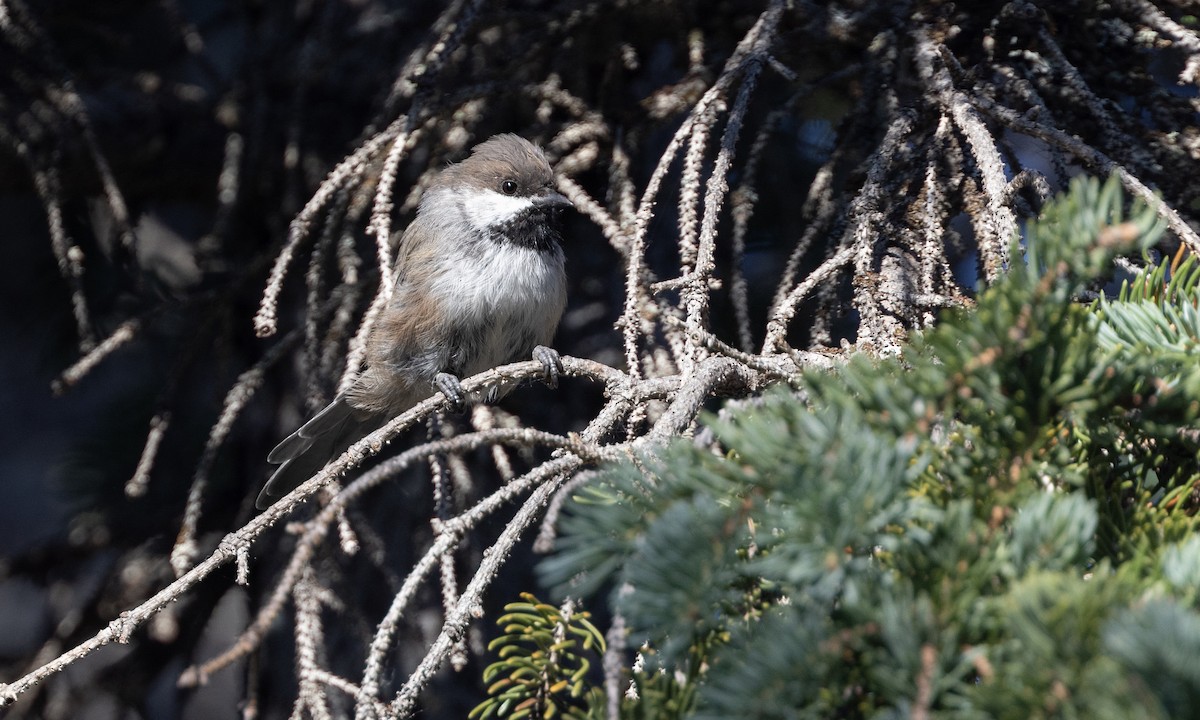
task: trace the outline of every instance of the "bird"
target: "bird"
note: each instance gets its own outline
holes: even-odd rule
[[[459,379],[531,356],[543,365],[545,381],[554,387],[562,368],[559,354],[549,347],[566,304],[567,282],[559,215],[573,204],[556,189],[554,173],[541,148],[516,134],[497,134],[474,147],[468,157],[439,171],[424,191],[415,217],[400,238],[392,272],[393,292],[366,338],[364,366],[348,389],[275,447],[266,460],[278,466],[258,496],[256,508],[263,509],[314,474],[354,442],[437,391],[443,392],[452,407],[461,410],[467,401]],[[493,401],[507,390],[494,388],[490,395],[478,399]]]

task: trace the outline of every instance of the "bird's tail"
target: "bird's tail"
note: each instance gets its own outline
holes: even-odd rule
[[[345,400],[343,396],[339,396],[311,419],[277,445],[266,458],[269,463],[279,465],[264,487],[256,501],[256,507],[261,510],[315,474],[331,459],[335,457],[364,435],[369,424]]]

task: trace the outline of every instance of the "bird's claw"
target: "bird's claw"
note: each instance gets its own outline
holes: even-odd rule
[[[452,412],[461,412],[465,406],[465,395],[458,377],[450,373],[441,372],[436,375],[434,381],[435,388],[445,396],[448,402],[449,408]]]
[[[534,348],[532,353],[533,359],[543,365],[543,378],[546,384],[552,388],[557,388],[559,378],[563,371],[563,367],[561,357],[557,351],[546,346],[539,345]]]

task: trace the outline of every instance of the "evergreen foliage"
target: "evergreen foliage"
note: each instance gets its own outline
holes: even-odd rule
[[[811,372],[755,407],[709,420],[720,451],[683,441],[610,470],[578,493],[562,519],[558,550],[539,567],[559,595],[609,603],[629,627],[629,647],[641,647],[622,714],[628,717],[764,718],[953,717],[1182,717],[1200,702],[1200,538],[1194,537],[1200,404],[1196,263],[1153,268],[1126,284],[1117,300],[1079,303],[1080,294],[1109,274],[1114,256],[1148,247],[1162,232],[1151,209],[1136,205],[1128,215],[1116,181],[1077,180],[1027,231],[1006,277],[981,295],[975,308],[952,312],[893,361],[858,357],[836,372]]]
[[[506,604],[506,613],[496,621],[504,633],[489,643],[489,650],[498,650],[499,659],[484,670],[484,680],[488,685],[488,698],[469,714],[471,719],[504,718],[564,718],[582,720],[603,706],[603,695],[598,689],[589,687],[585,681],[591,665],[588,655],[605,650],[603,636],[588,619],[588,612],[574,612],[570,602],[559,608],[541,603],[531,594],[522,593],[523,602]]]

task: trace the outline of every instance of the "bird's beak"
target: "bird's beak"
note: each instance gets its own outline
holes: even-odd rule
[[[536,207],[547,210],[559,210],[574,207],[572,202],[562,194],[552,189],[547,189],[533,199],[533,203]]]

